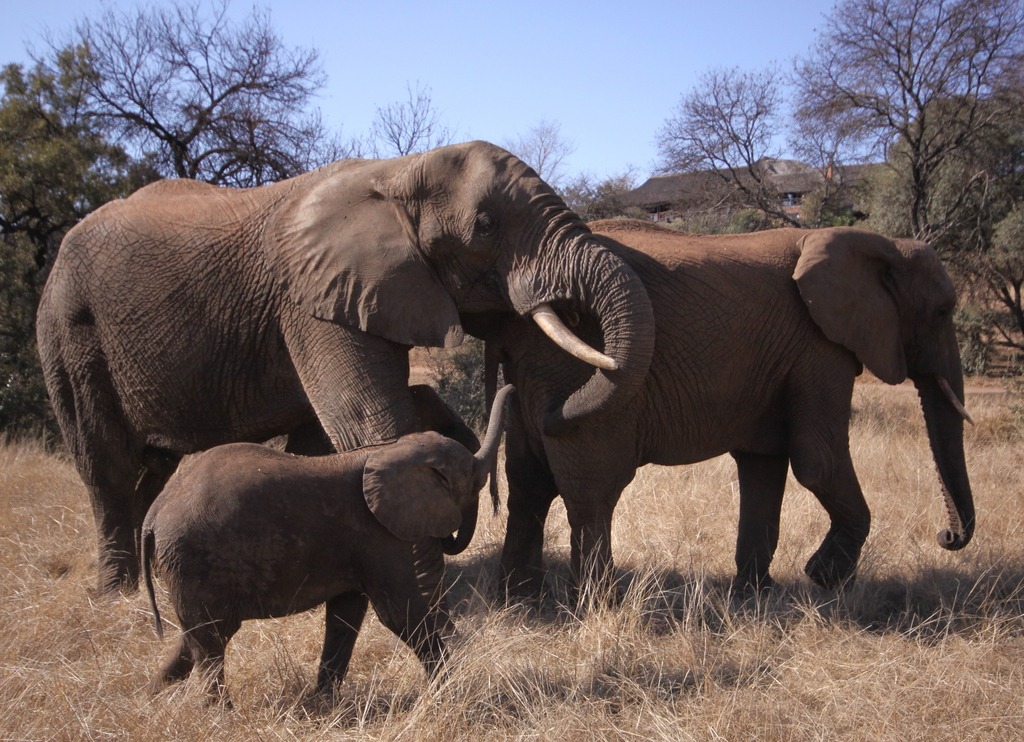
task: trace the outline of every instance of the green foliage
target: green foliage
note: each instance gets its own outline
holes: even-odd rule
[[[867,177],[865,185],[865,200],[866,210],[869,215],[866,226],[878,232],[895,237],[907,236],[911,233],[910,214],[910,192],[900,180],[895,170],[889,167],[878,167]]]
[[[1013,204],[1008,214],[995,225],[991,247],[987,252],[987,258],[993,269],[1006,276],[1024,277],[1024,201],[1020,201]]]
[[[0,72],[3,94],[0,103],[0,225],[3,235],[22,234],[27,236],[35,252],[33,259],[38,269],[43,269],[66,231],[88,213],[112,198],[123,195],[144,182],[149,174],[130,160],[121,148],[109,144],[98,121],[84,113],[83,82],[91,73],[81,50],[67,48],[56,55],[56,68],[50,68],[40,63],[27,72],[21,65],[8,65]]]
[[[56,430],[47,402],[34,341],[34,320],[37,297],[33,278],[36,268],[31,258],[33,252],[23,235],[0,241],[0,431],[7,433],[39,432],[39,428],[47,428],[52,432]]]
[[[984,312],[975,307],[965,307],[957,310],[954,317],[954,321],[964,373],[970,375],[982,375],[988,372],[992,350],[992,343],[988,330],[992,319]]]
[[[486,426],[488,413],[485,396],[484,369],[484,342],[474,338],[467,338],[462,345],[448,351],[431,353],[430,372],[434,380],[434,386],[444,401],[476,432],[481,433]]]
[[[35,312],[41,289],[64,234],[85,215],[114,197],[126,195],[153,175],[145,165],[132,162],[122,149],[109,143],[100,124],[85,114],[81,90],[84,78],[91,74],[81,50],[67,49],[57,53],[54,69],[40,63],[27,72],[21,65],[8,65],[0,72],[3,94],[0,98],[0,431],[25,431],[52,424],[35,348],[34,334]]]
[[[800,222],[808,227],[817,228],[852,226],[858,221],[850,207],[836,202],[841,193],[831,194],[826,194],[824,190],[818,190],[805,195],[801,204],[800,213]]]
[[[742,209],[733,215],[726,230],[725,231],[729,233],[748,233],[765,230],[773,226],[777,226],[777,222],[770,217],[763,211],[759,209]]]

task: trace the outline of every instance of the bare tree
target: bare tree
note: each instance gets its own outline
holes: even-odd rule
[[[454,135],[450,129],[441,123],[440,115],[433,105],[430,87],[417,82],[415,88],[407,84],[407,99],[377,108],[375,119],[371,125],[369,147],[376,157],[402,156],[424,151],[452,143]]]
[[[956,199],[936,198],[945,164],[976,143],[1006,113],[990,104],[1008,74],[1020,65],[1024,48],[1024,6],[1017,0],[847,0],[837,5],[810,56],[798,66],[799,110],[805,121],[844,122],[848,144],[888,161],[908,197],[907,218],[912,236],[935,241],[955,227],[972,195],[985,188],[985,172],[969,173]]]
[[[106,120],[119,134],[121,141],[140,152],[154,153],[164,175],[194,178],[212,183],[251,186],[291,176],[341,155],[344,147],[326,132],[317,111],[309,111],[310,99],[325,81],[316,51],[287,48],[271,28],[268,12],[256,8],[239,24],[228,19],[228,0],[222,0],[207,17],[198,0],[127,12],[108,9],[96,20],[82,20],[75,25],[72,44],[89,50],[89,102],[94,114]]]
[[[554,187],[558,187],[564,179],[565,160],[576,150],[572,141],[563,139],[561,135],[561,126],[558,122],[542,120],[525,134],[505,143],[504,147],[528,164],[543,178]]]
[[[667,172],[701,172],[713,174],[725,188],[719,191],[733,206],[758,209],[771,217],[793,224],[799,224],[798,220],[783,209],[779,194],[769,180],[770,171],[765,165],[780,157],[777,141],[783,129],[783,102],[781,73],[774,66],[765,70],[749,72],[738,69],[711,69],[702,76],[693,90],[682,98],[674,112],[659,131],[657,139],[662,171]]]

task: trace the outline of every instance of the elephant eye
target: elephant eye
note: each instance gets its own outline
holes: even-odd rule
[[[490,214],[486,212],[482,212],[477,216],[475,224],[475,235],[479,237],[490,237],[497,229],[497,223],[494,217]]]

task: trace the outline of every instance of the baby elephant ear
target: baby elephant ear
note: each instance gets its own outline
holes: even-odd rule
[[[462,446],[434,432],[405,436],[395,443],[382,447],[368,458],[363,473],[364,498],[375,518],[398,539],[408,542],[449,536],[461,526],[462,517],[451,490],[457,486],[458,472],[451,470],[449,446]],[[464,458],[471,462],[473,457],[465,451]]]
[[[878,378],[890,384],[900,384],[908,375],[900,328],[900,319],[891,269],[902,260],[902,255],[892,241],[882,235],[862,229],[834,228],[811,231],[800,240],[800,256],[793,275],[811,317],[828,339],[847,348]]]
[[[352,326],[402,344],[452,348],[462,342],[463,334],[456,306],[419,249],[415,226],[405,206],[379,185],[396,181],[390,174],[401,160],[343,161],[298,179],[294,188],[275,209],[263,235],[263,248],[269,267],[292,300],[316,317]]]

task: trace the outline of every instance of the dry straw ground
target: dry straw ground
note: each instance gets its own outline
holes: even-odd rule
[[[152,697],[143,688],[171,643],[157,641],[143,595],[96,603],[87,592],[94,579],[93,525],[83,489],[69,463],[28,442],[0,445],[0,739],[169,739],[180,740],[325,739],[499,739],[958,740],[1019,739],[1024,723],[1024,483],[1020,416],[999,393],[968,394],[978,425],[968,431],[967,448],[979,516],[976,540],[961,553],[942,552],[934,540],[944,514],[913,394],[861,383],[855,400],[854,455],[875,519],[856,586],[839,596],[812,589],[800,570],[827,528],[823,513],[809,494],[791,481],[784,509],[783,532],[774,571],[783,588],[761,605],[742,604],[728,594],[737,500],[734,468],[727,457],[681,469],[645,468],[626,492],[616,516],[614,540],[625,596],[620,607],[597,607],[581,618],[566,607],[567,537],[564,510],[552,512],[548,549],[554,596],[538,611],[500,607],[489,599],[503,522],[486,514],[471,550],[450,563],[450,597],[461,634],[447,679],[429,684],[411,653],[370,617],[360,638],[348,678],[335,702],[326,703],[311,695],[320,640],[320,612],[246,624],[229,648],[227,672],[235,710],[205,706],[194,682]]]

